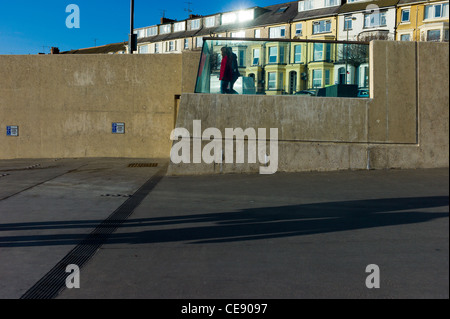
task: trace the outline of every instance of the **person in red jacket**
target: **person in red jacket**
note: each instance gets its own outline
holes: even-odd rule
[[[233,76],[231,63],[232,63],[230,55],[228,50],[225,46],[221,48],[222,59],[220,71],[220,76],[219,80],[221,81],[221,86],[220,88],[221,94],[226,94],[230,93],[229,86]]]

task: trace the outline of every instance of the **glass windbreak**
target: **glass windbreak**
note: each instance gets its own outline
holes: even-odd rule
[[[204,42],[196,84],[196,93],[220,94],[251,94],[274,95],[297,95],[343,97],[369,97],[369,45],[365,43],[353,43],[302,41],[296,40],[288,41],[236,40],[232,39],[208,38]]]

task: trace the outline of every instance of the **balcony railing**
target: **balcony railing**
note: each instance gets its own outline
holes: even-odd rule
[[[218,38],[204,38],[201,60],[199,66],[195,92],[211,94],[244,94],[289,95],[328,96],[341,97],[369,97],[369,43],[349,41],[258,39]],[[240,75],[231,87],[230,83],[234,81],[230,76],[229,68],[233,69],[233,65],[237,67]],[[224,56],[235,63],[222,63]],[[221,79],[221,73],[225,76]]]

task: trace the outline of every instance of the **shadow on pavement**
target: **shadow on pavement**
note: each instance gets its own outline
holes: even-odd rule
[[[287,237],[388,226],[421,223],[440,218],[448,218],[448,207],[446,212],[422,212],[421,209],[449,206],[449,196],[433,196],[435,197],[393,198],[336,202],[246,209],[236,212],[212,213],[136,219],[132,218],[124,221],[118,232],[111,234],[106,244],[140,244],[170,242],[181,242],[193,244],[217,243]],[[56,234],[5,236],[1,236],[2,232],[25,231],[34,231],[93,228],[97,227],[102,221],[98,220],[25,223],[6,224],[0,225],[0,247],[17,247],[63,245],[76,245],[86,238],[87,234]]]

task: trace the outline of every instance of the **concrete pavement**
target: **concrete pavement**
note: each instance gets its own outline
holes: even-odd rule
[[[164,177],[149,188],[141,187],[157,175],[163,164],[161,160],[101,159],[63,159],[65,160],[0,161],[0,195],[0,298],[20,298],[93,232],[113,213],[126,209],[131,212],[92,253],[89,259],[80,269],[80,289],[63,289],[55,296],[62,299],[81,298],[171,298],[182,299],[205,298],[247,299],[348,298],[449,298],[448,213],[449,178],[448,169],[369,171],[316,172],[269,175],[231,175],[184,177]],[[375,263],[380,269],[380,289],[366,288],[366,266]],[[128,163],[138,162],[160,162],[158,167],[129,168]],[[25,168],[39,163],[40,167]]]

